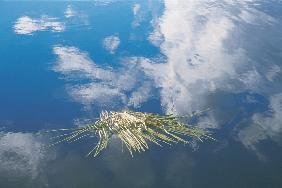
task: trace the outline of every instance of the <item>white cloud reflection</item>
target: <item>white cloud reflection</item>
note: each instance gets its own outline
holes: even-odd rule
[[[142,23],[143,17],[141,10],[141,5],[137,3],[135,3],[132,8],[132,10],[134,17],[132,24],[133,27],[137,27],[140,26],[141,21]]]
[[[185,113],[202,108],[205,104],[205,96],[210,93],[218,89],[225,90],[236,90],[239,86],[232,85],[231,81],[235,81],[241,84],[240,88],[244,88],[255,87],[258,82],[259,74],[254,67],[240,70],[247,58],[245,49],[239,45],[231,50],[227,50],[227,46],[236,42],[241,33],[237,30],[234,22],[244,17],[244,13],[238,16],[236,11],[229,11],[235,9],[240,12],[244,12],[257,13],[258,10],[248,8],[248,1],[232,2],[234,1],[224,1],[225,7],[220,6],[219,2],[201,1],[190,0],[188,1],[176,1],[164,0],[164,6],[165,6],[163,15],[154,21],[155,32],[150,38],[154,44],[157,39],[162,52],[166,57],[166,63],[157,63],[142,57],[124,58],[129,63],[123,64],[121,69],[112,71],[110,68],[101,68],[90,59],[87,54],[74,47],[54,47],[54,51],[59,57],[55,70],[62,73],[67,76],[75,75],[79,77],[87,75],[87,78],[92,80],[90,84],[74,86],[70,91],[75,91],[75,98],[86,99],[88,104],[91,100],[98,101],[100,97],[112,96],[119,97],[123,104],[137,106],[136,101],[145,102],[148,98],[144,92],[149,93],[150,87],[155,87],[160,89],[161,102],[164,109],[167,113]],[[118,46],[120,42],[119,38],[115,36],[111,36],[104,39],[104,47],[112,53]],[[151,82],[151,84],[146,83],[141,86],[137,81],[140,74]],[[274,19],[264,13],[260,13],[260,18],[266,21]],[[139,5],[133,5],[133,11],[134,15],[138,14],[140,7]],[[79,72],[84,73],[79,76],[73,72]],[[130,100],[125,96],[129,91]],[[143,96],[142,99],[136,96]]]
[[[136,3],[132,6],[134,7],[132,8],[134,16],[135,16],[139,13],[141,6],[140,4]]]
[[[114,54],[116,49],[119,47],[120,43],[120,38],[117,36],[116,36],[112,35],[114,36],[109,36],[104,39],[103,42],[103,46],[106,50],[112,54]]]
[[[253,24],[258,25],[262,23],[265,23],[272,24],[276,22],[276,20],[272,17],[265,13],[260,11],[253,8],[246,7],[248,8],[241,10],[239,15],[238,17],[243,21],[249,24]]]
[[[47,154],[46,148],[43,143],[38,136],[30,133],[8,133],[0,132],[0,172],[1,176],[8,177],[25,177],[36,178],[44,166],[49,157],[53,156],[51,153]]]
[[[65,10],[64,14],[66,18],[70,18],[76,16],[77,12],[75,11],[71,5],[68,5],[66,10]]]
[[[160,45],[161,51],[167,56],[167,63],[158,65],[150,64],[144,65],[147,74],[155,79],[155,83],[161,88],[161,100],[164,107],[168,113],[186,113],[198,108],[203,105],[198,103],[207,93],[220,88],[225,88],[224,83],[227,78],[232,78],[236,77],[236,69],[237,63],[241,61],[244,56],[244,50],[239,48],[230,53],[225,49],[225,43],[229,40],[233,41],[231,33],[235,30],[235,26],[225,9],[217,10],[221,7],[210,7],[207,1],[168,1],[164,1],[165,7],[164,13],[157,25],[154,36],[162,36],[163,41]]]
[[[58,19],[46,16],[42,16],[42,17],[38,19],[32,18],[28,16],[23,16],[19,18],[18,18],[14,26],[14,32],[18,34],[29,35],[35,33],[33,32],[49,30],[53,32],[61,32],[65,30],[65,27],[63,23],[56,20]]]
[[[135,90],[137,86],[141,88],[146,88],[146,93],[151,89],[147,87],[148,83],[144,83],[136,78],[142,73],[138,67],[141,62],[147,60],[142,58],[131,58],[124,60],[120,69],[114,71],[110,68],[102,68],[89,58],[88,54],[74,47],[62,46],[55,46],[53,49],[54,53],[59,57],[54,67],[54,71],[61,73],[68,79],[73,80],[89,80],[84,84],[79,83],[77,84],[72,84],[67,87],[67,90],[72,97],[77,101],[87,106],[88,106],[94,103],[103,104],[118,103],[124,105],[131,105],[138,106],[142,102],[146,101],[139,98]],[[126,96],[127,92],[132,93],[132,96]],[[143,89],[142,92],[145,92]]]
[[[93,1],[96,7],[97,6],[107,6],[111,4],[117,0],[95,0]]]
[[[238,136],[239,140],[249,149],[255,151],[257,155],[263,159],[264,157],[257,147],[258,143],[259,143],[264,140],[270,139],[277,143],[281,145],[282,143],[281,137],[282,131],[282,93],[279,93],[274,95],[270,97],[270,103],[269,107],[270,109],[268,112],[264,113],[257,113],[253,115],[251,121],[252,119],[251,125],[248,126],[240,130]]]

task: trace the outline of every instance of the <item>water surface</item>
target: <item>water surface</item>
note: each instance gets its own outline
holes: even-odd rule
[[[86,187],[186,187],[198,188],[205,187],[277,188],[282,186],[282,84],[282,45],[282,2],[277,0],[270,1],[250,0],[233,1],[205,0],[136,0],[132,1],[110,0],[97,0],[82,2],[0,1],[0,187],[10,188],[19,187],[81,188]],[[37,132],[41,130],[77,127],[93,121],[102,110],[119,110],[128,109],[139,111],[166,114],[185,114],[206,108],[210,110],[193,121],[201,128],[212,132],[217,141],[199,142],[192,139],[190,145],[165,146],[161,148],[152,145],[149,151],[134,155],[133,159],[128,152],[122,152],[120,142],[113,137],[110,146],[95,159],[84,157],[98,139],[90,138],[71,145],[62,145],[52,148],[45,147],[50,141]]]

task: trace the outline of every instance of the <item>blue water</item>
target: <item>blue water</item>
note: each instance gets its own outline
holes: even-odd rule
[[[282,187],[282,53],[282,3],[278,1],[243,0],[239,1],[210,1],[134,0],[130,1],[112,0],[96,0],[83,2],[61,1],[52,2],[22,1],[0,1],[0,188],[21,187],[79,188],[86,187],[170,187],[184,188],[217,187],[277,188]],[[91,138],[69,145],[64,144],[50,148],[44,147],[51,142],[46,136],[38,133],[42,130],[78,127],[93,121],[102,110],[120,110],[127,109],[164,114],[185,114],[208,108],[209,110],[193,122],[203,129],[211,132],[217,140],[204,142],[192,141],[190,145],[165,146],[161,148],[152,145],[148,151],[132,156],[127,152],[122,152],[120,142],[113,137],[108,148],[96,158],[86,158],[85,155],[97,140]]]

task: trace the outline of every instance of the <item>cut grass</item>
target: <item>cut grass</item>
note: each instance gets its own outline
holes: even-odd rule
[[[205,139],[213,139],[211,136],[202,130],[194,127],[181,121],[181,119],[190,118],[197,114],[184,116],[166,115],[160,115],[151,113],[137,112],[126,110],[120,112],[108,111],[102,111],[98,120],[94,123],[81,128],[67,129],[62,129],[50,131],[50,132],[65,131],[67,132],[52,138],[59,140],[50,145],[55,145],[64,142],[74,142],[91,135],[91,133],[96,133],[99,137],[99,141],[87,155],[96,157],[102,150],[106,148],[112,135],[116,135],[126,147],[133,157],[133,152],[141,152],[149,149],[148,141],[160,146],[163,144],[169,144],[169,145],[180,142],[185,143],[189,143],[188,139],[195,138],[201,141]]]

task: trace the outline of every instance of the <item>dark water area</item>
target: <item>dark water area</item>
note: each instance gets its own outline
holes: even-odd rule
[[[124,188],[128,187],[199,188],[210,187],[221,188],[278,188],[282,187],[282,14],[282,2],[277,0],[267,1],[256,0],[224,1],[190,0],[95,0],[87,1],[0,1],[0,188],[68,188],[109,187]],[[97,141],[94,136],[72,144],[63,144],[50,148],[46,147],[51,141],[39,132],[43,130],[79,127],[94,121],[102,110],[120,111],[125,109],[162,114],[187,114],[209,108],[206,112],[192,121],[200,128],[210,132],[216,140],[201,142],[193,139],[188,145],[179,144],[160,147],[151,144],[149,151],[134,154],[133,159],[127,151],[122,152],[121,142],[113,136],[108,148],[95,158],[85,156]]]

